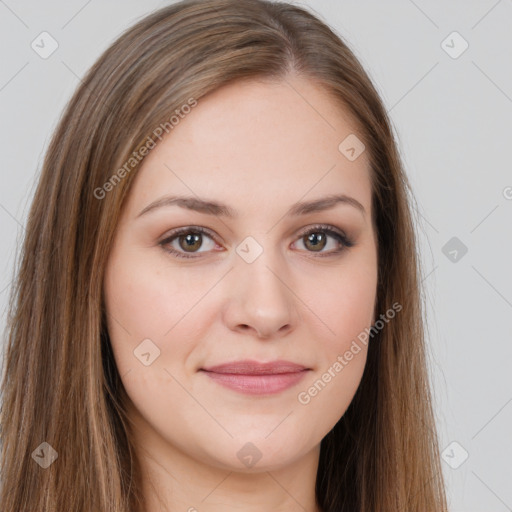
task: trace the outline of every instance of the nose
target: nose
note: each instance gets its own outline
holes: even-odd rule
[[[250,332],[260,338],[266,339],[284,336],[294,329],[297,323],[299,316],[297,309],[297,299],[290,285],[286,283],[286,273],[282,267],[277,267],[276,258],[267,257],[264,251],[254,262],[248,263],[239,258],[235,263],[235,267],[228,275],[229,282],[225,283],[227,302],[224,312],[224,320],[229,329],[243,333]]]

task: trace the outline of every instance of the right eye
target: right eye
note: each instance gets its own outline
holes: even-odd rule
[[[213,245],[210,249],[215,248],[215,242],[209,231],[204,228],[197,226],[189,226],[191,227],[180,228],[174,231],[167,237],[159,243],[165,251],[179,258],[196,258],[199,256],[192,256],[192,254],[209,251],[197,251],[204,245],[203,240],[205,236],[210,239]],[[172,243],[177,242],[178,247]]]

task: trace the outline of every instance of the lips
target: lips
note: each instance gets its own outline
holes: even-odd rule
[[[222,386],[243,394],[256,395],[269,395],[279,393],[298,384],[310,369],[302,365],[287,361],[282,360],[265,363],[249,360],[233,362],[199,369],[201,372],[213,381]]]
[[[201,368],[201,370],[215,373],[224,374],[249,375],[269,375],[295,373],[307,370],[310,368],[289,361],[281,360],[265,363],[260,363],[256,361],[248,360],[241,360],[243,361],[232,362],[209,367]]]

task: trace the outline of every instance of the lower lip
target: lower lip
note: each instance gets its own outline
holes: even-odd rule
[[[245,394],[258,395],[274,394],[285,390],[295,385],[301,380],[307,372],[307,370],[291,373],[260,375],[234,374],[225,374],[206,371],[202,370],[208,377],[216,381],[223,386]]]

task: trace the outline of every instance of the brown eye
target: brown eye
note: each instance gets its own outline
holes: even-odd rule
[[[326,234],[321,232],[313,232],[303,237],[303,239],[305,246],[313,251],[321,251],[326,245]]]
[[[202,243],[202,235],[194,233],[192,234],[180,235],[178,238],[178,242],[180,247],[187,252],[193,252],[201,247]]]
[[[159,243],[165,251],[178,258],[194,258],[201,257],[201,254],[220,250],[216,246],[215,237],[210,231],[198,226],[192,226],[175,230],[165,239]],[[325,225],[317,225],[302,233],[297,241],[303,244],[306,252],[315,253],[323,257],[334,256],[355,245],[344,233],[336,228]],[[205,242],[209,242],[210,248],[207,243],[205,248]]]
[[[208,249],[213,249],[216,244],[210,232],[200,227],[189,227],[176,230],[160,243],[164,250],[174,256],[184,258],[191,258],[200,257],[201,253],[208,252]],[[198,250],[204,248],[205,244],[205,240],[211,244],[209,248],[207,242],[204,250]]]
[[[320,257],[334,256],[353,246],[354,244],[344,233],[336,228],[325,225],[317,225],[302,232],[302,235],[299,239],[300,243],[305,247],[306,252],[315,253]]]

